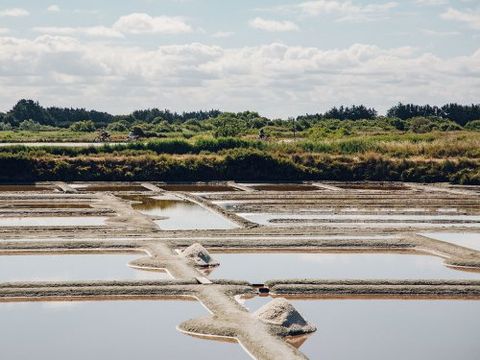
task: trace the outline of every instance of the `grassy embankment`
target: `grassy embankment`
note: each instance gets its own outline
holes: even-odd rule
[[[295,142],[283,142],[279,139],[272,139],[268,142],[259,142],[248,136],[241,138],[216,138],[199,136],[188,139],[167,139],[109,146],[82,148],[50,147],[40,148],[13,147],[0,148],[0,182],[61,180],[65,181],[84,180],[112,180],[127,181],[140,180],[178,181],[237,180],[249,181],[302,180],[389,180],[430,182],[439,181],[449,181],[455,183],[480,184],[480,137],[477,131],[452,131],[448,132],[431,132],[426,134],[379,132],[361,133],[339,136],[328,135],[324,138],[300,136]]]

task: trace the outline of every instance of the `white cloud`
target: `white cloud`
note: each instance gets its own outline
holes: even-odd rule
[[[192,31],[192,29],[183,19],[176,17],[170,17],[164,16],[156,17],[152,17],[146,14],[133,13],[119,18],[111,27],[103,26],[77,27],[36,27],[32,29],[39,33],[53,35],[61,35],[76,36],[80,35],[96,37],[123,38],[125,34],[136,34],[153,33],[172,34],[183,33]]]
[[[314,47],[293,46],[277,43],[258,46],[225,48],[197,43],[162,46],[153,50],[140,47],[87,41],[64,36],[43,35],[33,40],[0,36],[0,109],[7,110],[18,98],[32,97],[47,105],[76,106],[92,107],[117,113],[154,106],[168,107],[178,111],[212,107],[227,110],[255,109],[269,116],[284,116],[323,110],[333,105],[359,103],[377,107],[381,111],[397,102],[440,103],[455,101],[463,103],[477,102],[480,91],[480,49],[469,56],[442,58],[407,47],[385,49],[374,45],[356,44],[346,48],[325,50]]]
[[[20,17],[27,16],[30,14],[27,10],[20,8],[12,8],[8,9],[0,10],[0,17]]]
[[[219,31],[212,34],[212,37],[217,38],[227,38],[232,36],[236,33],[233,32],[223,31]]]
[[[32,29],[39,33],[45,34],[56,35],[66,35],[70,36],[79,35],[83,35],[95,37],[100,37],[121,38],[125,36],[123,34],[111,28],[102,26],[95,26],[91,27],[36,27]]]
[[[276,9],[290,12],[293,11],[299,11],[304,14],[311,16],[328,15],[333,15],[337,21],[369,21],[387,18],[390,11],[394,8],[398,6],[398,3],[393,1],[382,3],[358,4],[351,1],[329,0],[314,0],[312,1],[307,1],[294,5],[288,5],[277,7]]]
[[[470,27],[474,29],[480,29],[480,12],[472,10],[466,11],[462,11],[452,8],[448,8],[445,12],[440,15],[443,19],[456,21],[465,23]]]
[[[0,27],[0,35],[2,34],[6,34],[10,32],[10,29],[2,27]]]
[[[429,29],[420,29],[422,30],[420,31],[426,35],[433,36],[456,36],[461,35],[461,33],[457,31],[441,31]]]
[[[53,4],[53,5],[48,6],[47,11],[52,12],[60,12],[60,7],[57,5]]]
[[[290,21],[284,21],[270,20],[257,17],[249,22],[249,25],[253,28],[266,31],[273,32],[282,32],[295,31],[299,30],[298,26],[294,23]]]
[[[417,5],[424,6],[435,6],[444,5],[448,3],[448,0],[415,0],[415,2]]]
[[[154,17],[144,13],[133,13],[128,15],[120,17],[113,26],[114,29],[123,33],[139,34],[152,33],[170,34],[187,33],[192,31],[191,26],[187,24],[183,18],[177,17],[162,16]]]

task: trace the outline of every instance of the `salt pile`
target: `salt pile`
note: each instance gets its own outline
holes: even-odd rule
[[[255,316],[265,323],[272,325],[281,327],[287,331],[288,335],[297,335],[309,333],[316,331],[316,327],[314,325],[307,323],[305,319],[300,314],[285,298],[277,298],[263,306],[254,313]]]
[[[206,249],[199,243],[195,243],[187,248],[181,252],[181,255],[197,266],[208,267],[218,266],[219,262],[212,258]]]

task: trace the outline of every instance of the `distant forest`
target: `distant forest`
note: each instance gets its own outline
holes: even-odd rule
[[[59,128],[67,128],[75,123],[85,121],[92,121],[96,128],[101,128],[113,123],[122,123],[133,124],[139,122],[153,124],[157,123],[182,124],[191,121],[200,122],[221,117],[226,114],[232,116],[253,119],[259,122],[258,126],[264,126],[272,122],[278,122],[279,119],[272,120],[262,117],[258,113],[249,111],[236,114],[224,113],[218,110],[198,111],[178,113],[156,108],[144,110],[138,110],[126,115],[114,115],[104,112],[79,108],[42,107],[37,101],[22,99],[7,113],[0,113],[0,125],[7,125],[13,128],[17,127],[24,121],[29,120],[41,125]],[[387,117],[405,120],[417,117],[437,118],[441,120],[450,120],[462,126],[472,121],[480,119],[480,104],[464,105],[453,103],[440,106],[405,104],[400,103],[387,110]],[[366,120],[378,118],[377,110],[362,105],[354,106],[346,106],[335,107],[323,113],[300,115],[295,120],[313,123],[326,119],[349,120]]]

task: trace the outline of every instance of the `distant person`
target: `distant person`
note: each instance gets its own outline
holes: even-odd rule
[[[263,128],[261,130],[260,128],[259,134],[258,136],[260,140],[265,141],[269,138],[268,137]]]

